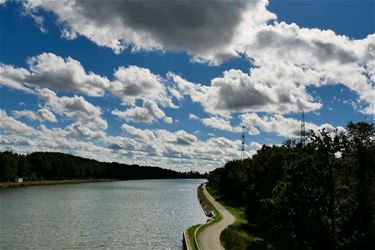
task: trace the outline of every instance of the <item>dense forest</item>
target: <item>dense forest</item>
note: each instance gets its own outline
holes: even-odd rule
[[[231,205],[245,207],[248,223],[242,230],[263,239],[251,245],[250,249],[375,249],[375,132],[374,125],[364,122],[354,123],[350,122],[345,131],[328,132],[324,130],[314,133],[310,131],[306,145],[298,144],[294,146],[289,143],[279,146],[263,146],[252,158],[241,161],[230,161],[225,166],[211,172],[208,177],[210,186],[218,192],[222,200]],[[242,238],[239,234],[232,237],[237,237]]]
[[[197,172],[187,172],[183,173],[157,167],[143,167],[136,165],[127,165],[114,162],[110,163],[99,162],[95,160],[83,158],[67,154],[51,152],[37,152],[26,155],[23,155],[10,152],[0,152],[0,181],[4,182],[13,181],[18,177],[22,177],[25,181],[46,180],[85,179],[119,179],[123,180],[136,179],[152,179],[175,178],[203,178],[204,176]]]

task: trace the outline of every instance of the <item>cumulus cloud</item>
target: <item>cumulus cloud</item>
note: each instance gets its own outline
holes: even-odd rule
[[[248,113],[240,115],[240,119],[247,129],[259,129],[262,131],[272,133],[276,133],[277,135],[289,138],[296,138],[300,136],[300,131],[301,121],[293,118],[287,118],[281,115],[268,115],[260,116],[255,113]],[[305,124],[307,132],[309,130],[317,131],[324,128],[328,131],[332,131],[336,128],[330,124],[325,123],[320,125],[317,125],[313,123],[306,122]],[[337,129],[341,130],[345,129],[341,127],[337,127]]]
[[[207,113],[218,114],[227,117],[232,112],[247,112],[251,111],[258,112],[267,112],[283,114],[293,112],[297,112],[302,108],[307,111],[315,110],[320,108],[321,104],[314,101],[312,97],[307,93],[304,86],[297,86],[292,82],[289,81],[289,84],[275,84],[271,85],[269,82],[265,82],[241,71],[232,69],[223,73],[223,77],[218,77],[211,80],[210,86],[205,86],[189,82],[174,73],[168,73],[168,77],[175,83],[181,94],[190,96],[193,101],[201,103]]]
[[[128,134],[136,138],[139,138],[144,140],[148,140],[150,141],[155,139],[156,137],[151,129],[142,129],[144,130],[125,124],[124,124],[121,126],[122,130],[126,131]]]
[[[234,127],[230,124],[230,121],[220,117],[215,117],[216,116],[212,117],[206,118],[201,119],[202,124],[206,126],[221,130],[237,133],[239,133],[242,131],[241,127],[238,126]]]
[[[239,111],[243,112],[248,111],[283,113],[295,112],[303,108],[306,110],[312,110],[319,109],[322,105],[319,103],[315,103],[307,93],[303,87],[299,86],[279,84],[272,85],[268,82],[259,81],[258,79],[246,74],[239,70],[228,70],[230,71],[225,71],[223,77],[215,78],[211,81],[211,88],[208,94],[208,110]]]
[[[24,110],[16,111],[12,111],[13,115],[18,118],[21,117],[25,117],[30,120],[39,121],[41,122],[46,121],[53,122],[57,122],[55,115],[49,110],[45,108],[40,108],[42,109],[39,109],[35,112],[31,110]]]
[[[8,115],[5,111],[1,111],[1,126],[0,149],[17,149],[18,152],[51,151],[56,151],[63,152],[104,161],[116,161],[130,163],[131,159],[136,163],[144,165],[155,165],[155,161],[159,166],[170,167],[179,170],[191,170],[208,171],[223,165],[226,161],[239,158],[239,151],[241,144],[240,140],[232,140],[222,137],[210,138],[206,140],[201,140],[195,135],[184,130],[170,131],[163,129],[140,129],[127,124],[122,125],[123,134],[118,136],[112,136],[108,135],[103,131],[92,129],[83,124],[75,123],[69,125],[64,128],[48,128],[41,124],[37,130],[25,124]],[[255,141],[246,145],[246,155],[251,156],[260,146]]]
[[[48,128],[41,124],[37,129],[28,125],[7,114],[5,110],[0,110],[0,150],[13,150],[20,153],[26,153],[38,151],[54,151],[67,153],[100,160],[110,161],[113,155],[111,154],[112,150],[108,148],[94,144],[91,139],[96,138],[104,140],[106,136],[103,131],[97,131],[86,128],[82,125],[75,123],[69,125],[65,128]]]
[[[25,81],[30,74],[31,73],[27,70],[22,68],[17,68],[13,66],[10,65],[0,64],[0,84],[10,88],[21,90],[28,93],[33,93],[33,90],[29,88],[25,82]]]
[[[28,135],[28,136],[36,134],[36,130],[34,128],[27,125],[17,120],[13,117],[8,115],[6,111],[1,109],[0,110],[0,126],[2,133],[11,134],[21,134]]]
[[[107,129],[108,125],[106,120],[101,117],[102,112],[100,107],[94,105],[88,102],[84,97],[75,95],[72,97],[63,96],[61,97],[57,96],[56,93],[49,89],[45,88],[39,90],[38,94],[41,99],[45,101],[47,107],[48,107],[56,113],[62,116],[66,117],[71,118],[80,124],[84,124],[86,126],[90,128],[103,130]]]
[[[81,34],[101,46],[107,46],[118,52],[130,45],[134,52],[141,49],[150,50],[171,50],[180,49],[192,54],[193,60],[212,63],[219,63],[226,58],[240,54],[246,56],[256,68],[252,69],[249,75],[251,81],[246,80],[240,84],[243,91],[239,93],[239,86],[226,85],[228,79],[217,79],[211,83],[216,91],[211,98],[215,109],[243,111],[257,111],[259,105],[266,112],[286,113],[297,111],[290,104],[297,103],[306,110],[319,109],[319,103],[315,103],[306,96],[304,87],[310,85],[343,84],[357,93],[361,101],[368,105],[360,111],[366,114],[374,114],[375,110],[374,81],[375,37],[374,33],[365,38],[356,40],[329,30],[303,28],[293,23],[278,22],[275,14],[267,10],[268,0],[244,1],[170,1],[157,0],[151,2],[137,1],[112,1],[108,2],[79,0],[66,2],[60,1],[38,1],[30,0],[25,3],[25,11],[35,15],[41,10],[55,13],[66,37],[74,38]],[[194,102],[200,99],[202,88],[191,87],[183,90],[191,96]],[[181,98],[181,94],[172,89],[173,94],[177,99]],[[233,98],[225,93],[230,93],[241,98]],[[295,93],[288,94],[285,89],[294,90]],[[281,102],[279,110],[275,107]],[[266,103],[272,103],[265,108]],[[224,97],[223,102],[218,99]]]
[[[80,62],[69,57],[65,58],[60,57],[52,53],[43,53],[37,56],[27,59],[28,69],[22,68],[17,68],[10,65],[0,64],[0,71],[1,75],[0,79],[0,83],[9,87],[22,90],[29,92],[32,92],[28,86],[31,84],[38,87],[46,87],[58,91],[63,91],[81,93],[91,96],[103,96],[109,85],[109,80],[106,78],[95,74],[91,72],[86,72]]]
[[[232,126],[231,123],[230,119],[228,120],[221,117],[215,116],[211,117],[205,118],[200,119],[203,125],[213,128],[234,133],[242,133],[243,131],[242,125]],[[258,129],[254,126],[249,127],[244,130],[250,135],[257,135],[260,133]]]
[[[51,122],[57,122],[55,115],[49,110],[45,108],[40,108],[42,109],[37,110],[37,114],[40,118],[41,120],[45,120]]]
[[[241,31],[239,28],[246,25],[248,28],[265,22],[276,17],[264,8],[269,3],[263,0],[249,1],[196,1],[192,0],[172,1],[165,1],[161,0],[151,1],[111,1],[107,2],[78,0],[74,1],[38,1],[30,0],[25,3],[25,10],[32,14],[42,10],[53,12],[62,26],[62,35],[70,39],[75,38],[78,34],[86,37],[101,46],[109,47],[118,53],[130,45],[133,50],[184,50],[199,58],[208,59],[212,61],[218,61],[236,55],[235,49],[232,44]],[[253,19],[245,18],[246,15],[251,15]]]
[[[112,114],[117,116],[126,121],[140,122],[145,123],[152,123],[158,120],[163,119],[164,122],[168,123],[172,123],[173,121],[171,117],[167,117],[164,111],[158,106],[160,105],[165,107],[176,108],[178,107],[172,102],[172,96],[164,78],[154,74],[148,69],[139,67],[132,65],[134,66],[122,67],[118,68],[115,72],[113,81],[110,88],[113,95],[120,97],[124,105],[131,105],[126,110],[122,111],[116,109],[112,111]],[[135,106],[137,100],[142,101],[142,106]]]
[[[172,102],[171,98],[168,94],[166,86],[163,82],[163,78],[159,76],[152,73],[149,69],[143,68],[138,67],[133,65],[133,66],[124,67],[120,67],[115,71],[114,76],[114,80],[111,84],[111,90],[113,94],[121,98],[124,104],[130,104],[134,105],[136,100],[147,100],[159,103],[164,106],[176,108],[176,107]]]
[[[175,132],[171,132],[163,129],[159,129],[154,131],[155,136],[160,139],[165,141],[166,142],[179,145],[190,145],[198,141],[197,137],[195,135],[188,133],[184,130],[180,130]]]
[[[148,158],[158,158],[159,161],[166,162],[173,165],[177,162],[184,165],[189,163],[189,168],[194,168],[203,163],[206,169],[211,169],[222,165],[228,160],[239,157],[240,140],[233,141],[224,137],[212,138],[204,141],[198,139],[195,135],[183,130],[174,131],[170,131],[163,129],[142,129],[136,128],[125,123],[122,127],[126,134],[132,138],[132,141],[127,140],[127,144],[122,140],[111,138],[111,141],[117,145],[114,148],[125,150],[132,150],[133,154],[138,155],[139,159],[148,160],[141,156],[145,151]],[[255,153],[253,146],[247,144],[248,151],[246,152],[249,157],[254,151]],[[220,158],[216,156],[220,154]],[[137,152],[143,152],[141,154]]]
[[[75,137],[83,139],[103,139],[107,136],[106,135],[102,130],[97,130],[91,129],[91,128],[81,124],[73,123],[65,128],[65,129],[68,133],[69,136]]]
[[[159,108],[158,105],[150,101],[146,100],[145,100],[142,107],[134,107],[127,109],[124,111],[120,111],[117,109],[113,110],[112,113],[113,115],[117,116],[126,121],[129,121],[145,123],[152,123],[158,120],[163,119],[163,121],[167,123],[171,123],[173,122],[171,117],[167,117],[164,111]]]
[[[373,74],[374,70],[375,50],[373,45],[375,42],[375,34],[370,34],[366,38],[358,40],[354,40],[344,36],[335,34],[332,30],[328,30],[312,29],[302,28],[295,24],[289,24],[276,22],[272,25],[266,25],[259,28],[256,33],[247,35],[242,50],[258,67],[251,70],[252,77],[274,85],[286,83],[293,88],[292,82],[295,86],[305,86],[312,85],[319,86],[331,84],[343,84],[352,90],[358,95],[360,100],[367,103],[367,107],[360,111],[367,114],[374,114],[375,94]]]

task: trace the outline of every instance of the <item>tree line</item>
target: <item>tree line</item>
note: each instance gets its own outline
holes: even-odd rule
[[[252,246],[261,249],[375,249],[375,125],[364,122],[355,123],[349,122],[345,131],[340,131],[329,132],[322,130],[316,133],[309,131],[307,145],[298,144],[293,146],[289,143],[279,146],[263,146],[252,158],[228,162],[225,166],[208,173],[209,185],[219,192],[221,199],[234,206],[245,206],[248,224],[244,230],[256,235],[261,235],[264,241]]]
[[[124,180],[135,179],[152,179],[175,178],[202,178],[205,176],[197,172],[178,172],[158,167],[153,167],[134,165],[127,165],[114,162],[110,163],[106,163],[62,153],[54,152],[36,152],[26,155],[19,154],[7,151],[5,152],[0,152],[0,181],[5,182],[13,181],[18,177],[23,178],[28,181],[43,180],[89,179],[120,179]]]

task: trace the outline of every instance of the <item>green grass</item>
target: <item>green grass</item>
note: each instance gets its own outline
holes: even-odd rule
[[[196,224],[198,225],[195,225],[191,227],[187,230],[188,239],[193,250],[198,250],[198,248],[195,241],[194,236],[194,234],[196,230],[201,224]]]
[[[249,224],[247,220],[244,207],[237,207],[229,206],[228,204],[221,200],[216,190],[215,190],[210,187],[206,187],[210,194],[226,208],[236,219],[235,223],[226,228],[222,233],[220,237],[221,242],[224,248],[228,250],[235,250],[254,249],[254,250],[261,249],[273,249],[272,245],[269,245],[260,237],[253,235],[248,232]]]

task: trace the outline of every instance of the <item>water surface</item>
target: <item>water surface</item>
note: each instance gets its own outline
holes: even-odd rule
[[[182,249],[182,231],[192,225],[204,222],[205,217],[197,199],[196,190],[199,184],[206,180],[181,180],[174,179],[172,180],[145,180],[93,183],[7,189],[0,192],[0,212],[1,216],[0,229],[0,249],[160,249]]]

